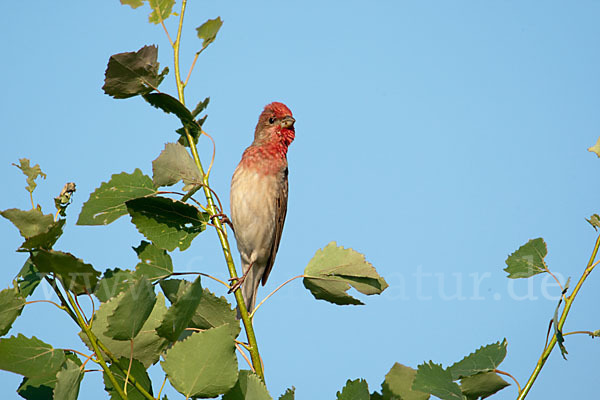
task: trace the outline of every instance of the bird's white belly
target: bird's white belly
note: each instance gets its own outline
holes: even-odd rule
[[[276,196],[277,184],[275,176],[261,174],[255,171],[243,169],[235,172],[231,187],[231,215],[233,224],[236,229],[236,237],[238,248],[245,264],[257,263],[261,264],[265,263],[270,254],[272,245],[275,226],[275,205],[273,200]]]

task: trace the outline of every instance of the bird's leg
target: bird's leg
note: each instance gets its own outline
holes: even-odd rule
[[[251,263],[249,267],[246,271],[241,277],[237,278],[232,278],[228,279],[228,281],[232,281],[237,280],[230,288],[228,291],[228,295],[229,294],[235,291],[240,288],[240,287],[243,283],[251,269],[253,265],[253,263]]]
[[[210,216],[210,221],[212,222],[214,218],[219,218],[222,224],[228,224],[235,233],[235,231],[233,225],[231,221],[226,214],[222,213],[218,213]]]

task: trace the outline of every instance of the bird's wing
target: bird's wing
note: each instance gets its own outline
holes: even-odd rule
[[[280,242],[287,211],[288,195],[288,170],[287,166],[283,172],[283,178],[281,184],[281,189],[278,193],[278,195],[275,200],[275,227],[273,244],[262,279],[262,285],[264,286],[273,267]]]

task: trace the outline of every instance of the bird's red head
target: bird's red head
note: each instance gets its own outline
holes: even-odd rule
[[[295,120],[290,109],[284,104],[279,102],[274,102],[266,105],[260,116],[255,131],[255,143],[259,142],[262,143],[269,142],[273,143],[278,142],[286,147],[295,139],[295,131],[294,126]]]

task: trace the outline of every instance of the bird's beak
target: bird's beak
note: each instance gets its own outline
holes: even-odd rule
[[[294,118],[290,116],[287,116],[283,118],[281,122],[281,126],[284,128],[292,128],[295,122],[295,120]]]

